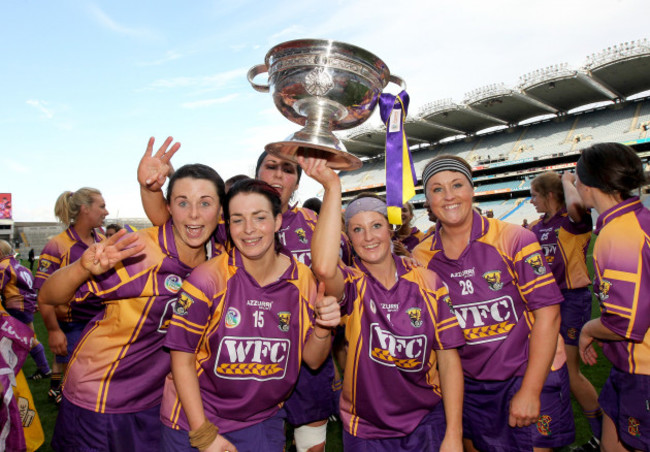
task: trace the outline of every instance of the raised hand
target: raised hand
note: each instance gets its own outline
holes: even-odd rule
[[[326,189],[333,184],[340,183],[337,173],[329,167],[327,165],[327,160],[319,157],[309,157],[298,155],[297,160],[299,164],[308,176],[320,183]]]
[[[314,309],[316,316],[315,320],[317,325],[324,328],[333,328],[338,326],[341,320],[340,307],[335,297],[331,296],[325,296],[325,284],[319,282],[316,301],[314,305]]]
[[[145,245],[140,242],[138,234],[134,233],[128,233],[124,228],[109,238],[99,243],[94,244],[87,249],[80,258],[80,263],[83,268],[94,275],[98,275],[105,272],[123,260],[134,255],[143,250]]]
[[[153,147],[155,139],[151,137],[148,142],[146,150],[139,164],[137,172],[138,181],[141,186],[151,191],[160,191],[167,177],[174,171],[170,161],[172,157],[180,147],[180,143],[176,142],[169,148],[173,140],[172,136],[167,138],[155,154],[153,154]]]

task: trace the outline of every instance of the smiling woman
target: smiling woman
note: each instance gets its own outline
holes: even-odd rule
[[[55,272],[42,286],[38,302],[54,305],[64,304],[71,299],[73,304],[82,306],[89,297],[96,297],[106,306],[104,314],[94,318],[84,333],[70,363],[63,388],[63,400],[53,438],[53,447],[58,450],[158,451],[160,438],[160,406],[165,378],[170,371],[170,358],[162,346],[173,311],[182,308],[175,302],[183,281],[195,266],[223,250],[206,246],[217,225],[225,184],[214,170],[204,165],[194,164],[180,167],[170,179],[168,190],[170,219],[163,225],[127,234],[124,229],[103,242],[90,246],[76,262]]]
[[[563,299],[534,234],[524,228],[491,218],[484,218],[472,209],[473,189],[471,167],[464,159],[452,155],[441,155],[431,160],[424,169],[422,179],[428,204],[438,220],[434,234],[419,244],[412,254],[418,261],[437,273],[449,289],[450,301],[463,329],[468,345],[459,351],[465,377],[465,396],[463,410],[463,433],[466,450],[548,450],[570,444],[574,436],[567,370],[563,362],[564,348],[562,342],[558,348],[558,359],[554,361],[560,324],[559,304]]]
[[[281,246],[276,234],[281,225],[281,201],[277,191],[265,182],[249,179],[234,183],[227,195],[224,204],[224,215],[232,244],[230,251],[197,267],[183,285],[179,300],[183,309],[175,310],[164,345],[171,351],[173,381],[167,379],[161,413],[164,425],[162,446],[164,451],[235,450],[277,451],[283,449],[285,409],[281,406],[294,388],[303,361],[311,368],[318,368],[329,354],[331,329],[340,322],[340,311],[334,299],[317,292],[315,280],[309,268],[297,261],[286,248]],[[314,321],[314,311],[319,313]]]
[[[338,254],[331,244],[340,233],[341,185],[339,178],[323,159],[298,157],[305,172],[323,185],[325,193],[318,224],[312,242],[313,270],[325,288],[325,293],[339,300],[346,322],[345,336],[349,346],[346,363],[340,410],[344,431],[344,449],[348,451],[389,450],[395,452],[417,451],[462,450],[461,408],[463,395],[462,372],[457,349],[465,342],[457,320],[447,304],[448,292],[436,274],[421,267],[413,268],[391,252],[391,232],[387,217],[386,202],[372,195],[360,195],[348,204],[345,211],[345,225],[357,256],[351,266],[340,266]],[[391,393],[388,402],[376,394]]]

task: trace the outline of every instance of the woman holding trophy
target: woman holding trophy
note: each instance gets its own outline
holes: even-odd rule
[[[346,228],[357,256],[352,266],[340,266],[337,250],[329,245],[340,235],[341,187],[339,178],[323,159],[298,157],[305,172],[323,185],[325,193],[321,211],[312,242],[312,268],[325,288],[325,293],[339,299],[346,322],[346,338],[349,344],[341,403],[341,414],[344,430],[344,450],[349,451],[384,450],[393,452],[408,451],[462,451],[462,404],[463,394],[462,373],[457,348],[466,343],[451,307],[447,290],[436,274],[421,267],[410,268],[402,259],[391,252],[391,233],[385,201],[369,195],[360,195],[347,206],[345,213]]]

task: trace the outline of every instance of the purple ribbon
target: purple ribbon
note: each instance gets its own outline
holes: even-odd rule
[[[403,205],[412,195],[405,199],[404,183],[411,183],[404,180],[404,165],[405,159],[410,165],[410,172],[413,188],[417,182],[416,175],[409,151],[404,128],[404,123],[407,113],[410,99],[406,91],[402,91],[396,96],[386,93],[381,94],[379,100],[381,118],[386,127],[386,197],[390,223],[395,224],[401,224],[401,209]],[[394,208],[400,208],[399,220],[396,221]],[[404,153],[408,154],[406,159]]]

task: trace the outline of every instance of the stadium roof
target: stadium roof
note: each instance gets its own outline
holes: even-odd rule
[[[425,104],[418,113],[406,121],[405,128],[410,146],[429,143],[433,144],[447,138],[473,135],[483,130],[499,126],[513,126],[525,121],[546,115],[564,115],[574,109],[600,102],[619,103],[634,95],[650,89],[650,41],[644,39],[610,47],[588,57],[584,66],[575,69],[566,64],[560,64],[537,70],[521,76],[517,86],[513,88],[498,84],[481,87],[466,94],[461,104],[445,99]],[[360,157],[375,156],[384,152],[385,129],[383,125],[376,127],[364,125],[342,135],[342,139],[348,151]]]

